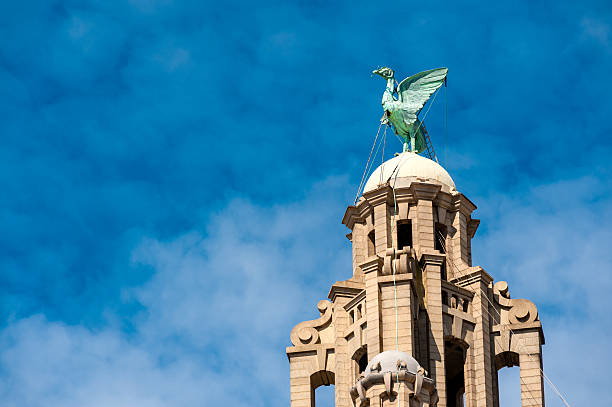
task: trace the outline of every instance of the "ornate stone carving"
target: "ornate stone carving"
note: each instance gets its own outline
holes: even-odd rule
[[[367,392],[372,386],[383,383],[386,396],[389,401],[398,395],[393,393],[393,382],[400,383],[406,386],[409,393],[410,401],[410,406],[423,406],[423,396],[428,394],[429,405],[434,406],[437,402],[437,395],[433,380],[427,377],[427,372],[420,366],[416,360],[406,353],[398,351],[386,351],[375,356],[370,362],[363,373],[359,377],[355,385],[351,388],[350,393],[353,402],[358,398],[362,405],[367,405]]]
[[[317,307],[321,315],[321,317],[315,320],[301,322],[292,329],[291,336],[291,341],[294,346],[315,344],[320,342],[319,332],[318,328],[324,327],[331,319],[333,312],[333,307],[331,302],[326,300],[322,300],[318,302]]]
[[[501,306],[502,312],[502,319],[501,324],[522,324],[532,322],[539,320],[537,308],[534,303],[526,299],[510,299],[508,284],[504,281],[499,281],[494,286],[494,296],[497,303]]]
[[[385,253],[383,269],[383,275],[392,275],[395,268],[395,274],[415,273],[416,265],[416,251],[412,248],[405,248],[401,250],[397,250],[394,248],[387,248]]]

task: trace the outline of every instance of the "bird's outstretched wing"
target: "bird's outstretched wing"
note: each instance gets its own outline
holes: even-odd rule
[[[416,116],[433,93],[443,84],[448,72],[448,68],[437,68],[416,74],[405,79],[399,84],[398,91],[403,108]]]

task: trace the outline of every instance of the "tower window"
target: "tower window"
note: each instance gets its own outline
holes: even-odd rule
[[[446,253],[446,226],[440,223],[436,223],[435,225],[435,229],[434,248],[442,253]]]
[[[359,373],[361,373],[365,371],[368,363],[368,359],[367,352],[368,351],[364,352],[360,359],[359,358],[358,365],[359,369]]]
[[[375,236],[375,232],[371,231],[368,235],[367,243],[368,247],[368,256],[372,256],[376,254]]]
[[[363,344],[363,346],[356,350],[352,357],[353,363],[353,369],[355,380],[360,376],[360,374],[364,372],[368,364],[367,346]]]
[[[403,221],[397,225],[397,233],[398,249],[402,250],[401,249],[405,247],[412,247],[412,225],[410,220],[406,220],[408,221]]]

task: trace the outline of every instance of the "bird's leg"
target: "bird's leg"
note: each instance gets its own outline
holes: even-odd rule
[[[402,152],[406,152],[410,151],[410,149],[409,140],[407,136],[402,135],[402,138],[404,142],[403,144],[403,148]]]
[[[384,111],[383,115],[380,120],[381,124],[383,125],[387,125],[389,123],[388,112],[386,111]]]
[[[414,134],[411,134],[410,137],[411,150],[412,152],[416,152],[416,142],[415,144],[416,139]]]

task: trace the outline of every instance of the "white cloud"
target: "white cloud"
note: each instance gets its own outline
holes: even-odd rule
[[[325,296],[331,283],[350,276],[350,249],[339,221],[346,203],[341,199],[328,199],[345,193],[345,179],[331,179],[314,189],[305,202],[261,209],[245,200],[236,200],[210,218],[203,232],[191,232],[170,241],[146,238],[133,252],[133,263],[152,267],[153,275],[144,285],[126,292],[126,300],[137,299],[145,309],[131,321],[135,330],[125,333],[115,324],[96,331],[47,320],[42,314],[13,322],[0,333],[0,396],[6,406],[180,406],[224,404],[239,406],[287,405],[289,393],[288,365],[284,352],[293,324],[316,316],[315,303]],[[601,217],[611,209],[611,202],[592,192],[606,187],[596,179],[587,178],[534,187],[521,197],[494,196],[481,203],[488,229],[474,243],[475,264],[482,264],[497,280],[508,279],[513,297],[533,299],[539,307],[547,340],[544,350],[544,369],[572,403],[612,402],[606,374],[611,359],[606,340],[611,332],[609,315],[605,310],[605,299],[610,287],[610,256],[607,250],[611,235]],[[561,407],[560,400],[547,388],[547,405]],[[513,380],[500,384],[507,395],[509,386]]]
[[[583,404],[612,405],[612,391],[606,383],[612,356],[607,340],[612,333],[612,318],[605,301],[612,289],[612,255],[610,248],[612,233],[607,215],[612,211],[612,201],[608,183],[593,177],[565,180],[551,184],[534,186],[519,196],[500,195],[491,197],[480,204],[488,219],[485,232],[473,242],[474,263],[481,265],[497,280],[508,280],[512,297],[531,299],[538,307],[546,339],[544,347],[544,371],[573,405]],[[547,406],[565,406],[549,386],[545,386]],[[502,383],[505,393],[511,396],[516,393]],[[509,386],[515,386],[512,379]],[[502,403],[502,407],[511,405]]]
[[[146,284],[125,294],[126,299],[136,298],[145,308],[134,320],[134,332],[125,333],[113,325],[97,331],[50,321],[39,315],[12,323],[0,333],[0,396],[6,406],[160,406],[227,405],[240,406],[287,405],[289,397],[288,363],[284,351],[292,327],[301,320],[317,317],[316,302],[326,296],[329,283],[350,276],[350,250],[342,232],[340,221],[344,204],[327,196],[340,196],[345,183],[343,179],[331,179],[315,188],[317,192],[313,200],[271,208],[261,208],[242,200],[231,202],[225,209],[211,217],[204,234],[193,232],[169,241],[146,238],[133,253],[133,262],[153,267],[154,274]]]

